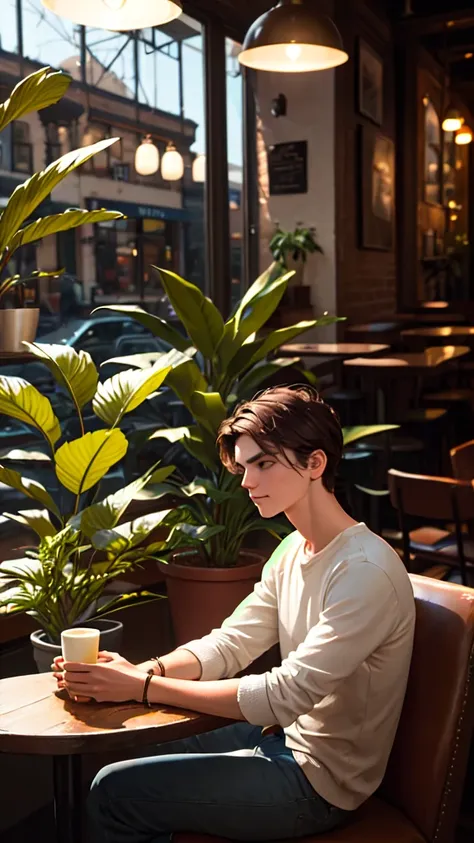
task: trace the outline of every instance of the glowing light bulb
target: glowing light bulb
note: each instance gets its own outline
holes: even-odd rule
[[[292,61],[296,61],[300,58],[302,51],[301,46],[297,44],[290,44],[285,47],[286,56]]]
[[[123,8],[127,0],[102,0],[103,4],[108,8],[113,11],[118,11]]]

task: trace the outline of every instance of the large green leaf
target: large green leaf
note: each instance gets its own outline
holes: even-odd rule
[[[24,220],[31,216],[36,208],[66,176],[99,152],[104,150],[117,141],[118,137],[102,140],[92,145],[68,152],[56,161],[52,162],[46,169],[32,176],[14,190],[0,219],[0,249],[1,253],[8,246]]]
[[[187,451],[207,468],[211,471],[215,471],[219,464],[217,452],[214,442],[211,436],[207,434],[208,439],[204,439],[206,431],[196,426],[185,426],[175,428],[159,429],[148,438],[152,439],[165,438],[171,443],[180,442]]]
[[[196,348],[208,359],[212,359],[224,333],[224,322],[221,314],[209,298],[205,296],[199,288],[174,273],[155,267],[158,271],[164,288],[173,308],[178,316]]]
[[[155,336],[172,346],[179,351],[185,352],[191,345],[191,341],[174,328],[167,322],[161,318],[148,313],[140,307],[136,305],[122,305],[118,306],[101,306],[92,311],[93,314],[103,310],[121,313],[130,316],[145,327]]]
[[[248,306],[252,303],[255,298],[261,294],[269,284],[281,277],[285,271],[279,263],[274,260],[267,268],[251,285],[237,304],[235,309],[234,316],[238,317],[238,315],[243,313]]]
[[[173,550],[179,547],[183,547],[197,545],[207,542],[212,537],[221,533],[226,529],[225,525],[207,525],[203,524],[199,525],[195,525],[184,522],[175,525],[170,532],[166,545],[167,549]]]
[[[177,442],[182,442],[185,437],[189,437],[191,428],[187,426],[180,426],[182,427],[168,428],[162,428],[155,431],[149,438],[150,440],[164,438],[173,444]]]
[[[91,621],[111,614],[116,611],[120,611],[131,606],[137,606],[152,602],[154,602],[167,598],[163,595],[141,590],[141,591],[120,595],[103,604],[95,610],[94,617],[88,619]]]
[[[17,84],[8,99],[0,105],[0,133],[10,123],[28,113],[38,111],[59,101],[65,93],[72,81],[72,77],[62,71],[53,71],[50,67],[46,66],[31,74]]]
[[[236,336],[242,341],[251,334],[260,330],[277,308],[287,288],[289,279],[294,273],[290,272],[269,284],[258,294],[251,301],[243,310],[239,310],[236,315]]]
[[[343,427],[343,438],[344,446],[347,446],[358,440],[367,438],[370,436],[391,430],[398,429],[399,425],[387,424],[382,424],[378,425],[364,425],[348,427]]]
[[[175,469],[174,465],[161,468],[154,472],[149,472],[101,501],[85,509],[79,514],[70,519],[69,523],[76,529],[80,529],[89,539],[97,532],[101,530],[109,530],[114,528],[132,501],[138,498],[140,491],[150,482],[160,483],[167,479]]]
[[[275,359],[268,363],[264,361],[255,365],[239,382],[238,387],[237,394],[239,398],[246,396],[264,381],[281,370],[288,367],[294,366],[300,363],[300,358],[288,358]]]
[[[275,330],[268,334],[260,346],[255,352],[250,361],[252,365],[262,360],[271,352],[290,342],[297,336],[316,326],[326,325],[339,320],[335,317],[330,317],[329,323],[327,317],[322,317],[322,323],[317,320],[302,321],[294,325],[287,327]]]
[[[220,489],[208,479],[198,477],[188,485],[181,488],[181,493],[187,497],[193,497],[197,495],[202,495],[209,498],[219,504],[231,499],[235,493],[231,491],[227,492]]]
[[[119,423],[123,415],[134,410],[160,387],[172,367],[164,367],[159,363],[146,370],[129,370],[118,373],[102,383],[99,383],[92,405],[94,413],[109,426],[113,426]]]
[[[0,285],[0,298],[2,297],[12,289],[30,279],[51,278],[56,278],[64,273],[64,269],[49,271],[48,272],[35,270],[26,276],[23,274],[17,274],[4,279]]]
[[[112,465],[121,460],[127,451],[128,445],[127,439],[119,429],[112,430],[101,430],[90,432],[79,438],[61,446],[55,454],[56,473],[61,483],[70,491],[77,495],[81,494],[91,488],[104,477]]]
[[[194,361],[190,360],[172,369],[168,374],[166,380],[166,385],[170,387],[181,401],[189,408],[192,396],[197,391],[206,392],[208,388],[208,383],[201,371]]]
[[[176,518],[174,511],[170,509],[148,514],[116,527],[112,530],[101,530],[96,532],[92,537],[92,543],[95,548],[100,550],[104,550],[115,555],[122,553],[140,544],[159,526],[167,524],[167,516],[173,512],[173,519]]]
[[[56,534],[57,530],[50,520],[47,510],[31,510],[20,511],[16,514],[4,512],[3,515],[11,520],[19,523],[28,527],[35,532],[36,532],[40,539],[48,536],[52,536]]]
[[[40,503],[59,517],[59,511],[52,497],[43,485],[29,478],[21,476],[19,472],[0,465],[0,482],[21,492],[27,497]]]
[[[226,408],[219,393],[217,392],[207,392],[195,391],[190,398],[190,408],[196,420],[213,435],[217,434],[217,430],[222,421],[226,418],[227,413]]]
[[[239,350],[242,342],[242,338],[237,336],[238,328],[238,324],[244,313],[251,305],[254,299],[259,296],[269,284],[282,276],[283,270],[281,266],[277,262],[273,262],[256,280],[246,292],[240,301],[238,302],[232,315],[225,323],[223,335],[217,351],[222,372],[225,373],[229,363]]]
[[[0,376],[0,412],[33,426],[41,432],[53,447],[61,435],[59,422],[53,411],[50,401],[40,393],[37,389],[22,378],[7,376]]]
[[[256,339],[254,335],[250,335],[239,348],[228,364],[226,370],[226,376],[233,378],[238,377],[248,369],[252,362],[256,359],[265,340],[263,337]],[[262,359],[267,355],[263,354]]]
[[[43,452],[35,450],[11,449],[4,453],[0,454],[1,460],[7,460],[23,462],[51,462],[51,457]]]
[[[56,233],[70,230],[85,224],[93,224],[122,218],[123,214],[117,211],[97,210],[90,211],[71,208],[61,213],[44,217],[39,219],[16,232],[10,241],[9,248],[10,254],[21,246],[41,239],[46,236]]]
[[[98,381],[98,373],[89,353],[83,350],[76,351],[73,347],[56,344],[32,343],[25,342],[25,347],[49,368],[58,384],[68,391],[73,401],[81,408],[91,400],[95,393]]]

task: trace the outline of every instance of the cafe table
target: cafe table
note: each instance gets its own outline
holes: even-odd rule
[[[278,351],[278,355],[287,356],[327,357],[346,358],[376,354],[388,351],[390,346],[386,344],[374,343],[326,342],[328,343],[296,343],[286,344],[280,347]]]
[[[470,353],[470,348],[466,346],[453,346],[429,347],[420,352],[395,353],[388,357],[360,357],[344,361],[343,365],[369,382],[376,392],[377,398],[377,406],[376,413],[378,422],[383,424],[386,420],[386,413],[388,390],[392,388],[393,381],[405,378],[422,378],[438,374],[451,367],[461,358]]]
[[[439,326],[426,326],[403,330],[401,333],[402,340],[411,347],[423,348],[426,345],[446,345],[450,344],[454,345],[458,344],[469,345],[472,349],[474,346],[474,327],[467,325],[457,325],[453,326],[445,325]]]
[[[162,743],[215,729],[234,721],[190,711],[158,705],[148,708],[136,702],[112,703],[78,703],[71,700],[66,691],[57,691],[55,677],[49,673],[19,676],[0,680],[0,753],[51,756],[53,771],[54,809],[57,843],[81,843],[81,761],[84,754],[118,751],[126,753],[148,745]]]

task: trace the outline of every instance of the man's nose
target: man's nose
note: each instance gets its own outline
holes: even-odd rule
[[[252,478],[252,477],[251,473],[247,470],[246,470],[243,476],[242,482],[241,484],[243,488],[249,490],[253,488],[255,488],[256,483],[255,482],[255,478]]]

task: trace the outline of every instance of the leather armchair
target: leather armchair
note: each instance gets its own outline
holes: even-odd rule
[[[304,843],[452,843],[459,809],[474,723],[474,590],[413,574],[412,580],[416,601],[417,615],[413,656],[405,701],[394,744],[384,779],[378,791],[354,813],[346,826],[330,833],[300,839]],[[173,836],[175,843],[225,843],[221,838],[198,834],[180,833]]]

